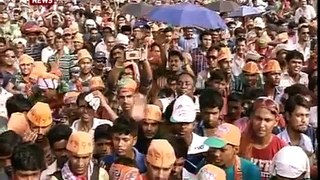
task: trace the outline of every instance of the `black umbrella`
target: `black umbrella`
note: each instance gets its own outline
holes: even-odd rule
[[[153,8],[153,6],[148,4],[145,2],[141,2],[139,3],[130,3],[123,6],[120,10],[123,13],[131,15],[137,17],[142,17],[150,12]]]
[[[211,10],[216,11],[221,13],[224,12],[230,12],[235,11],[240,9],[240,6],[236,3],[232,1],[218,0],[220,1],[213,2],[206,5],[205,7]]]

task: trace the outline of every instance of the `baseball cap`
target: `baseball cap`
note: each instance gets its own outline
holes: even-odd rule
[[[310,164],[309,159],[307,155],[301,147],[297,146],[285,146],[277,152],[273,158],[269,171],[272,176],[276,176],[278,175],[282,177],[293,179],[294,179],[300,176],[304,173],[306,173],[305,174],[304,178],[309,179],[310,177]]]
[[[236,126],[232,124],[228,123],[224,123],[220,125],[219,125],[215,133],[215,136],[222,140],[227,144],[232,144],[230,145],[238,146],[240,145],[241,133],[240,129]]]
[[[226,144],[226,142],[221,139],[220,139],[216,137],[208,137],[204,142],[204,144],[208,146],[208,147],[215,148],[223,148]]]
[[[71,152],[78,155],[85,155],[89,154],[93,152],[94,145],[93,144],[93,136],[90,134],[86,132],[80,131],[74,131],[70,136],[67,144],[66,149]]]
[[[170,122],[175,123],[193,123],[196,117],[196,108],[192,98],[186,95],[181,95],[181,96],[177,98],[175,102],[174,102],[172,115],[170,119]]]

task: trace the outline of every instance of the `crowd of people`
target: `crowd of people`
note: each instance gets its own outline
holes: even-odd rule
[[[30,6],[26,0],[0,0],[0,180],[238,180],[281,180],[286,179],[305,180],[318,179],[317,156],[318,148],[317,135],[317,23],[316,2],[304,0],[255,0],[235,1],[241,5],[256,6],[265,12],[254,16],[230,18],[227,11],[219,13],[228,29],[203,29],[199,27],[180,27],[164,22],[153,22],[147,17],[134,17],[121,11],[123,5],[136,2],[103,0],[97,1],[77,1],[59,0],[52,6]],[[182,3],[178,0],[158,0],[146,2],[155,6]],[[196,0],[189,2],[202,6],[210,2]]]

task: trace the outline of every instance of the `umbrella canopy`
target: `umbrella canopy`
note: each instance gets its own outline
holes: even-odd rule
[[[240,7],[237,3],[236,3],[232,1],[218,0],[220,1],[213,2],[206,5],[205,7],[211,10],[216,11],[221,13],[224,12],[230,12],[235,11],[241,8]]]
[[[141,1],[140,3],[130,3],[123,6],[120,10],[122,13],[129,14],[136,17],[142,17],[150,12],[153,8],[153,6],[148,4],[145,2]]]
[[[216,29],[220,28],[222,29],[226,29],[226,24],[222,19],[217,13],[210,10],[201,6],[196,5],[188,3],[180,3],[182,4],[170,5],[166,5],[155,8],[150,12],[147,16],[150,20],[159,21],[178,26],[185,27],[189,27],[196,26],[208,29]]]
[[[260,14],[264,12],[264,11],[258,8],[249,6],[241,6],[239,10],[231,12],[228,17],[243,17],[247,16]]]

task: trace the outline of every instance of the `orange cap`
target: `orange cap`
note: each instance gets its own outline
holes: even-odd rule
[[[286,43],[284,42],[288,41],[289,37],[287,32],[283,32],[283,33],[278,34],[277,39],[280,43]]]
[[[126,77],[124,78],[122,78],[118,83],[118,91],[133,91],[135,92],[137,88],[137,84],[133,79]]]
[[[236,126],[232,124],[228,123],[224,123],[220,125],[219,125],[215,133],[215,136],[224,141],[228,144],[234,145],[235,146],[239,146],[240,144],[241,133],[240,129]]]
[[[156,105],[151,104],[147,104],[145,108],[145,112],[144,119],[148,119],[153,120],[160,122],[162,121],[162,113],[160,107]]]
[[[49,106],[49,104],[41,102],[37,102],[29,111],[27,114],[27,116],[28,120],[34,124],[36,126],[42,127],[46,127],[52,124],[52,114],[51,110]]]
[[[110,178],[111,179],[127,180],[132,179],[136,180],[139,179],[140,176],[139,169],[138,169],[134,167],[126,166],[127,165],[113,163],[110,168],[109,172]]]
[[[78,51],[77,55],[77,59],[80,61],[84,59],[85,58],[87,58],[91,60],[92,62],[92,57],[88,50],[86,49],[82,49]]]
[[[276,60],[268,60],[263,69],[263,73],[276,72],[280,72],[280,74],[282,70],[281,69],[279,62]]]
[[[243,70],[243,72],[250,74],[256,74],[260,73],[258,66],[255,62],[251,61],[247,62],[244,66],[242,70]]]
[[[24,54],[20,56],[19,59],[19,65],[24,64],[33,64],[34,63],[34,59],[30,56],[26,54]]]
[[[90,90],[105,89],[105,86],[100,76],[94,76],[96,77],[92,77],[89,82],[89,86]]]
[[[83,43],[84,42],[83,37],[83,35],[79,33],[78,33],[74,36],[73,40],[74,42],[78,42]]]
[[[22,113],[16,112],[18,113],[15,113],[11,114],[10,118],[7,124],[7,128],[8,130],[12,130],[18,134],[18,135],[23,136],[26,132],[30,131],[29,124],[28,124],[26,115]]]
[[[206,164],[208,165],[203,166],[197,174],[197,180],[226,180],[226,174],[224,170],[218,167],[211,164]]]
[[[221,49],[218,56],[217,60],[218,62],[225,59],[230,59],[231,57],[231,52],[229,48],[228,47],[225,47],[221,48]]]
[[[161,168],[170,168],[174,163],[176,159],[174,150],[170,143],[166,140],[162,139],[155,139],[151,141],[146,157],[146,161],[152,165],[153,166]]]
[[[74,34],[79,32],[79,27],[77,23],[76,22],[72,24],[71,24],[69,28],[70,28],[71,33]]]
[[[36,61],[32,64],[34,64],[34,69],[33,67],[29,77],[33,79],[37,80],[39,75],[43,73],[46,73],[47,72],[47,68],[42,61]]]
[[[80,92],[79,92],[71,91],[73,92],[68,92],[64,95],[63,100],[64,104],[71,104],[76,103],[76,101]]]
[[[76,131],[72,133],[68,140],[68,142],[66,148],[69,151],[75,154],[80,155],[87,155],[92,153],[93,151],[93,136],[90,134],[86,132],[80,131]]]

